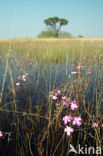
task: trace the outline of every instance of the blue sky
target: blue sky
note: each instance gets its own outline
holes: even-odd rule
[[[46,25],[43,22],[43,20],[49,17],[56,16],[63,18],[65,18],[69,20],[69,24],[66,26],[62,28],[62,30],[70,32],[73,36],[84,35],[82,36],[89,37],[103,37],[103,0],[2,0],[0,3],[0,38],[5,38],[32,37],[36,37],[41,31],[46,29]]]

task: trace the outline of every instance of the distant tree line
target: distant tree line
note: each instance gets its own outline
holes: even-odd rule
[[[71,38],[72,37],[71,33],[65,31],[61,31],[61,27],[67,25],[69,21],[66,19],[57,17],[56,15],[55,17],[51,17],[49,18],[44,20],[44,22],[46,25],[48,29],[41,32],[38,36],[40,38]],[[80,38],[83,38],[83,36],[81,35],[77,36]]]
[[[57,38],[57,37],[54,31],[52,30],[45,30],[41,32],[38,36],[40,38]],[[62,31],[58,33],[58,38],[71,38],[72,37],[71,33],[63,31]]]
[[[44,22],[49,29],[41,32],[38,36],[38,37],[43,38],[55,38],[53,37],[58,38],[59,37],[60,38],[64,38],[71,37],[71,34],[67,32],[63,31],[60,31],[62,26],[63,26],[67,25],[69,21],[66,19],[57,17],[56,15],[55,17],[51,17],[47,19],[44,20]]]

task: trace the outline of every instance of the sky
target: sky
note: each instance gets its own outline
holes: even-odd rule
[[[17,38],[32,37],[36,38],[38,34],[42,31],[47,29],[47,28],[43,21],[48,18],[50,17],[57,16],[61,18],[65,18],[70,21],[69,22],[67,26],[62,27],[62,31],[66,31],[71,33],[74,36],[82,35],[85,37],[103,37],[103,0],[0,0],[0,38]]]

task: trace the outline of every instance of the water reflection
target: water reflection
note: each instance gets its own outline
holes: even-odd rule
[[[12,79],[13,77],[15,92],[17,102],[17,106],[19,110],[26,109],[28,109],[31,102],[32,106],[38,105],[45,104],[46,104],[48,100],[48,93],[58,87],[62,84],[64,84],[67,82],[68,82],[69,77],[71,77],[71,81],[73,79],[75,79],[75,77],[70,76],[70,74],[72,70],[73,70],[71,61],[69,60],[61,64],[58,64],[42,63],[39,62],[35,60],[34,61],[31,65],[24,65],[19,66],[12,61],[9,66],[8,69],[6,76],[6,79],[4,87],[2,101],[1,105],[3,105],[6,103],[8,103],[14,100],[13,93]],[[86,97],[87,97],[87,101],[91,101],[94,100],[90,97],[92,97],[97,93],[94,93],[94,87],[97,88],[98,86],[97,82],[99,78],[100,80],[102,75],[98,74],[97,75],[98,70],[98,66],[97,64],[95,70],[93,65],[92,67],[91,65],[91,71],[96,70],[94,74],[93,72],[92,79],[92,81],[88,87]],[[6,65],[5,63],[1,65],[0,70],[0,91],[2,88],[3,81],[4,77],[4,74]],[[26,81],[24,82],[20,82],[20,84],[19,86],[15,86],[18,81],[17,77],[23,75],[25,72],[28,73],[28,76]],[[87,70],[87,65],[86,63],[84,69],[82,73],[85,77],[84,81],[87,79],[88,75],[85,75],[85,71]],[[12,105],[8,105],[9,108],[12,108]],[[10,67],[12,72],[12,78],[11,76]]]

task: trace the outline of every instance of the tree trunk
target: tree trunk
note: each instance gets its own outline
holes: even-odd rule
[[[56,38],[60,37],[59,36],[58,32],[56,30],[55,34],[56,32]]]

